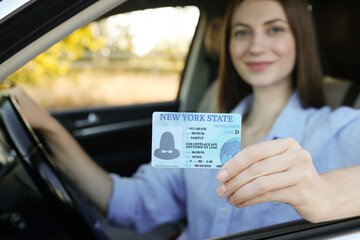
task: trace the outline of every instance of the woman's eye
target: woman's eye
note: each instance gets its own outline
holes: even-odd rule
[[[269,33],[272,34],[277,34],[285,31],[284,30],[284,29],[280,27],[273,27],[269,29]]]
[[[238,30],[234,32],[234,36],[239,37],[243,37],[241,38],[246,37],[250,34],[249,31],[245,30]]]

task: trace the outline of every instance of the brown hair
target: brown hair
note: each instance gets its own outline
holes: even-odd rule
[[[314,107],[318,108],[324,105],[323,74],[320,60],[312,15],[307,8],[307,4],[305,0],[278,0],[283,7],[288,19],[290,27],[294,36],[296,43],[296,60],[293,72],[292,82],[293,88],[297,89],[298,95],[301,103],[304,108],[310,107]],[[236,71],[232,63],[229,51],[229,45],[231,25],[231,20],[235,9],[243,0],[234,0],[229,5],[226,12],[223,26],[219,76],[220,80],[219,87],[219,107],[221,112],[230,112],[236,105],[240,101],[247,95],[252,92],[251,86],[242,79]]]

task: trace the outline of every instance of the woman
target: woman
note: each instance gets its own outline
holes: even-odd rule
[[[219,171],[195,169],[156,169],[148,165],[142,166],[132,178],[123,178],[113,174],[109,175],[96,165],[59,123],[27,97],[21,89],[11,90],[32,126],[42,131],[57,161],[63,163],[76,182],[94,204],[114,223],[134,228],[139,232],[146,232],[162,223],[174,221],[186,215],[189,223],[180,239],[204,239],[297,219],[301,216],[310,221],[323,221],[360,214],[359,198],[360,190],[354,183],[360,170],[357,166],[334,171],[330,170],[357,164],[360,160],[353,144],[359,144],[360,112],[349,109],[340,109],[332,113],[328,107],[318,108],[323,105],[321,86],[321,73],[312,34],[306,32],[312,22],[303,0],[276,1],[272,0],[245,0],[235,2],[228,8],[226,20],[226,39],[221,62],[221,81],[220,100],[223,111],[230,111],[243,114],[244,120],[242,130],[242,150]],[[316,97],[307,94],[315,91]],[[335,214],[331,209],[340,209]]]
[[[322,75],[311,15],[305,1],[238,0],[231,3],[225,18],[225,28],[220,71],[220,92],[219,96],[220,108],[224,111],[240,112],[243,116],[242,132],[242,151],[224,166],[219,172],[217,178],[222,183],[216,193],[221,197],[228,197],[228,203],[240,207],[271,201],[288,203],[305,219],[316,222],[352,215],[351,210],[334,212],[329,211],[335,198],[338,202],[346,202],[337,191],[329,191],[334,187],[328,185],[334,176],[332,172],[320,175],[316,171],[323,172],[360,163],[360,156],[348,143],[359,144],[359,112],[344,108],[332,113],[329,107],[324,107],[324,96],[322,88]],[[278,138],[283,138],[278,140],[266,141]],[[260,141],[264,143],[252,145]],[[301,147],[306,147],[307,151]],[[240,101],[239,105],[235,106]]]

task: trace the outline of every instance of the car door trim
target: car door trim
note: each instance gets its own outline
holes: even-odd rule
[[[98,126],[85,128],[76,130],[75,129],[72,133],[74,137],[78,138],[82,138],[91,137],[104,134],[109,133],[116,131],[122,131],[127,130],[133,128],[143,127],[146,126],[151,125],[152,119],[150,118],[145,118],[143,119],[142,119],[127,121]]]

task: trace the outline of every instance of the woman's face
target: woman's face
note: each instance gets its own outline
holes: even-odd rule
[[[285,13],[281,4],[274,0],[245,0],[236,7],[231,21],[230,32],[230,41],[229,48],[232,61],[235,68],[239,75],[249,84],[254,87],[266,87],[282,81],[291,81],[291,74],[294,67],[296,55],[296,44]]]

